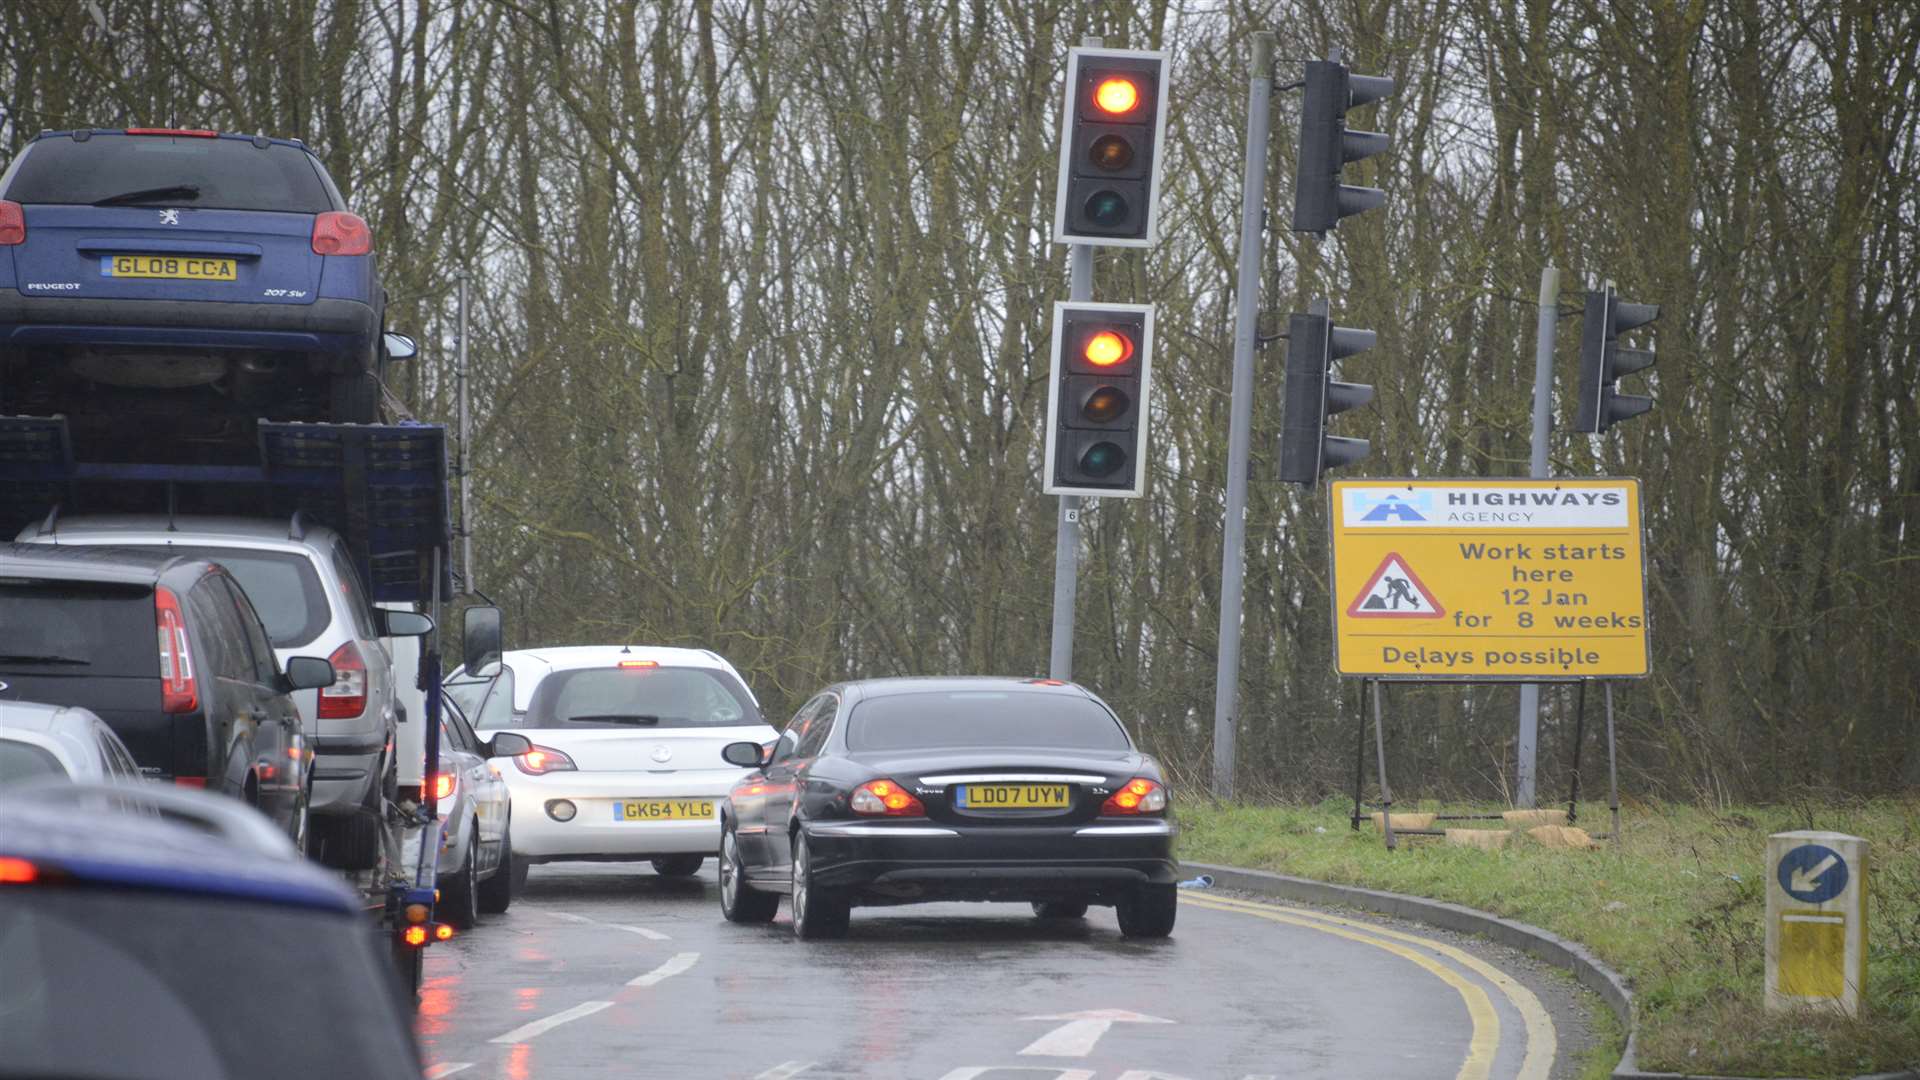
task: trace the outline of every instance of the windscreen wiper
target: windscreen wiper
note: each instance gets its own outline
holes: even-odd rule
[[[83,659],[51,654],[0,654],[0,662],[58,664],[68,665],[91,666],[91,661]]]
[[[96,207],[152,201],[177,201],[197,199],[201,192],[200,186],[192,185],[170,185],[127,192],[107,197],[96,201],[91,204]]]
[[[625,724],[637,726],[649,726],[657,724],[662,717],[655,715],[610,714],[612,715],[580,715],[567,717],[567,722],[572,723],[592,722]]]

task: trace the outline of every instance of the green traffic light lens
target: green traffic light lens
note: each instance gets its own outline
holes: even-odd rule
[[[1117,134],[1106,134],[1095,140],[1088,149],[1088,158],[1091,164],[1106,171],[1116,171],[1124,169],[1131,164],[1134,158],[1134,151],[1131,143]]]
[[[1125,465],[1127,458],[1126,454],[1117,444],[1110,442],[1099,442],[1087,449],[1080,459],[1081,470],[1089,476],[1098,477],[1106,477],[1118,471]]]
[[[1125,198],[1118,193],[1109,189],[1103,189],[1090,196],[1085,205],[1085,212],[1087,219],[1097,225],[1106,226],[1117,226],[1124,220],[1128,212],[1128,206]]]
[[[1108,423],[1122,416],[1131,404],[1129,396],[1123,390],[1110,386],[1100,386],[1089,395],[1082,406],[1082,413],[1085,418],[1096,423]]]

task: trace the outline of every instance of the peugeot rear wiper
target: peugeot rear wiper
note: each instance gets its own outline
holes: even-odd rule
[[[198,199],[202,189],[195,185],[170,185],[126,192],[98,200],[90,204],[97,207],[151,201],[176,201]]]
[[[581,715],[568,717],[566,722],[593,722],[627,724],[639,726],[650,726],[658,723],[661,718],[655,715],[612,714],[610,715]]]
[[[87,666],[92,665],[90,660],[50,654],[0,654],[0,662],[57,664]]]

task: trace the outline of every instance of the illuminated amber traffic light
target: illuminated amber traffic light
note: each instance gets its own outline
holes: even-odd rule
[[[1157,149],[1162,139],[1166,109],[1165,56],[1158,52],[1077,48],[1070,51],[1054,235],[1057,242],[1146,247],[1157,238],[1157,185],[1162,163]]]
[[[1133,497],[1143,494],[1146,430],[1153,307],[1149,305],[1057,303],[1054,310],[1053,356],[1047,422],[1046,492],[1054,494],[1082,494]]]

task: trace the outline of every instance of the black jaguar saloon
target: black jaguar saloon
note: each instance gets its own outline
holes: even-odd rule
[[[847,933],[851,907],[954,900],[1027,902],[1041,918],[1080,918],[1091,905],[1114,906],[1123,935],[1164,938],[1175,923],[1177,874],[1168,793],[1156,761],[1136,749],[1111,707],[1078,685],[1053,680],[970,677],[877,679],[839,684],[820,692],[800,709],[771,750],[752,742],[730,744],[723,753],[729,762],[757,770],[736,783],[721,810],[720,889],[724,916],[736,923],[769,923],[783,894],[789,896],[795,932],[802,938],[836,938]]]

